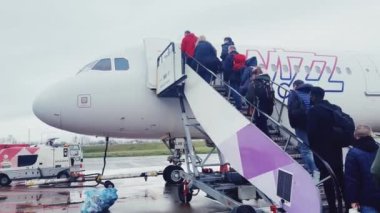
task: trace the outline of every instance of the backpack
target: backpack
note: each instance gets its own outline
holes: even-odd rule
[[[288,112],[289,122],[292,128],[298,128],[306,130],[307,122],[307,110],[305,104],[305,103],[299,94],[295,91],[293,91],[293,93],[295,97],[291,103],[289,104],[288,105]]]
[[[256,101],[257,104],[259,109],[270,116],[271,115],[272,115],[275,102],[275,99],[274,90],[270,82],[270,81],[265,80],[261,79],[257,79],[253,81],[253,83],[255,94],[257,100]]]
[[[333,125],[332,127],[334,136],[336,140],[337,140],[341,147],[347,147],[351,144],[355,128],[354,120],[347,114],[343,112],[341,108],[337,106],[332,104],[328,105],[321,104],[320,106],[332,112],[333,121]]]
[[[233,64],[232,69],[234,72],[238,72],[244,67],[245,67],[246,56],[242,54],[241,54],[238,53],[233,56]]]

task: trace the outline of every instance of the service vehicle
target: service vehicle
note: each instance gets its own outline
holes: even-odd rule
[[[71,145],[54,146],[51,142],[45,145],[12,144],[0,144],[0,186],[8,186],[14,180],[27,180],[34,179],[57,178],[69,178],[72,174],[76,174],[83,171],[83,153],[79,144]]]

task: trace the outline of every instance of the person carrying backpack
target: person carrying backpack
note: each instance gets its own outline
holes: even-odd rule
[[[334,119],[333,112],[328,107],[336,107],[324,99],[325,91],[319,87],[312,87],[310,91],[310,102],[312,106],[307,115],[307,133],[311,149],[324,159],[329,164],[336,176],[340,189],[342,189],[343,183],[343,169],[342,148],[341,144],[334,135]],[[337,212],[336,203],[335,204],[336,198],[334,190],[334,184],[331,178],[322,183],[324,188],[329,207],[329,212]],[[326,169],[320,159],[314,156],[315,163],[320,172],[320,178],[323,179],[329,176],[328,170]]]
[[[228,54],[225,59],[223,63],[224,79],[225,81],[229,82],[230,86],[236,91],[232,91],[231,94],[234,99],[235,103],[235,107],[239,110],[241,109],[241,98],[239,94],[240,86],[240,76],[242,71],[245,67],[245,59],[246,59],[245,55],[241,54],[238,53],[234,45],[230,45],[228,48],[229,53]]]
[[[291,127],[295,128],[295,133],[297,137],[301,139],[304,142],[298,144],[298,148],[302,158],[305,164],[305,168],[311,175],[317,179],[319,178],[318,171],[314,161],[313,155],[309,147],[310,145],[308,139],[306,130],[307,120],[307,114],[310,108],[310,97],[309,93],[313,85],[308,84],[304,84],[303,80],[296,80],[293,84],[293,90],[291,90],[288,99],[288,116]]]
[[[380,188],[377,187],[375,182],[371,173],[371,166],[379,149],[379,145],[377,144],[372,136],[372,132],[370,127],[366,125],[358,125],[355,130],[354,135],[355,139],[351,147],[346,156],[344,177],[345,195],[346,200],[350,207],[356,209],[360,209],[360,212],[365,213],[380,213]]]
[[[267,123],[267,117],[262,113],[265,113],[270,116],[273,112],[274,102],[274,91],[270,81],[270,76],[267,74],[263,74],[263,73],[260,67],[256,67],[252,73],[253,80],[250,85],[246,97],[246,99],[256,107],[254,111],[254,122],[257,127],[267,135],[269,136],[269,133]]]
[[[242,70],[241,78],[240,89],[240,93],[244,96],[245,96],[248,90],[252,75],[252,71],[257,67],[257,60],[255,56],[252,57],[246,60],[245,67],[243,71]]]

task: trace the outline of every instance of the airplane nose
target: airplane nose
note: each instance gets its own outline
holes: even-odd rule
[[[33,103],[33,111],[36,116],[37,117],[42,121],[47,124],[54,127],[59,128],[61,127],[61,110],[59,105],[59,101],[57,95],[57,93],[54,93],[54,89],[50,88],[47,89],[40,94],[39,94]]]

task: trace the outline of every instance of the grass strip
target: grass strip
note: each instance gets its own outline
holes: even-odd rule
[[[142,143],[138,144],[110,144],[108,149],[107,156],[110,157],[120,157],[141,156],[167,155],[171,154],[170,153],[166,146],[162,143]],[[103,157],[105,145],[93,145],[89,146],[82,146],[84,157],[89,158]],[[210,152],[212,148],[208,147],[202,142],[193,142],[195,149],[198,154],[204,154]]]

